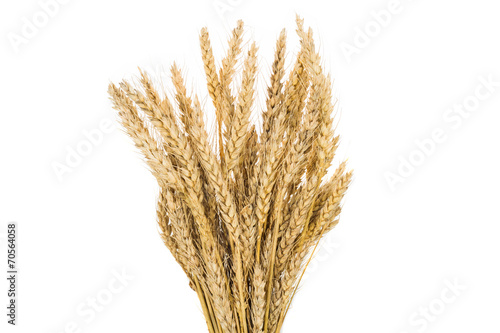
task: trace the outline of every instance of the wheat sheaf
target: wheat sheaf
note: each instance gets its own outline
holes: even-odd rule
[[[259,127],[253,123],[251,115],[256,106],[256,78],[258,74],[258,49],[255,43],[243,44],[243,24],[240,20],[230,35],[227,52],[219,67],[215,62],[207,28],[201,30],[199,37],[209,97],[215,109],[216,121],[213,136],[206,128],[202,104],[196,94],[188,92],[181,70],[175,64],[171,67],[172,97],[156,89],[151,77],[141,69],[135,84],[123,80],[119,85],[109,84],[109,94],[125,130],[142,153],[160,188],[157,210],[158,222],[163,241],[187,276],[191,287],[198,295],[210,333],[262,333],[279,332],[308,262],[320,239],[338,223],[342,199],[350,183],[352,174],[343,161],[334,172],[327,173],[333,162],[339,139],[334,133],[332,86],[331,77],[324,73],[314,42],[311,28],[305,29],[303,20],[297,16],[297,33],[301,44],[290,70],[285,70],[286,31],[282,30],[277,39],[265,104],[261,109]]]

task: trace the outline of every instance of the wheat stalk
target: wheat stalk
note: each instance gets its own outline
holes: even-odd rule
[[[281,31],[277,40],[265,107],[261,112],[262,128],[252,123],[251,114],[256,106],[258,66],[258,49],[255,42],[243,47],[244,24],[239,20],[229,39],[227,53],[217,69],[207,28],[202,29],[199,38],[208,91],[216,116],[215,147],[206,128],[203,108],[197,95],[187,90],[181,69],[174,63],[171,68],[172,88],[170,100],[167,93],[156,89],[152,78],[141,70],[136,84],[124,81],[118,85],[110,84],[109,93],[124,129],[144,156],[147,164],[158,183],[160,191],[157,207],[158,224],[162,240],[188,277],[191,287],[198,295],[210,333],[274,333],[280,331],[289,307],[312,254],[321,238],[338,223],[342,200],[353,177],[343,161],[328,180],[327,173],[333,162],[339,139],[334,133],[333,120],[334,102],[332,96],[330,75],[324,73],[311,29],[305,29],[303,20],[297,16],[297,31],[300,41],[300,49],[289,73],[285,70],[286,30]],[[239,70],[241,80],[235,79]]]

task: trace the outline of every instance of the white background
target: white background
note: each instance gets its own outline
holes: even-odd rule
[[[247,39],[255,39],[260,47],[259,93],[264,93],[275,41],[282,27],[288,27],[290,57],[299,47],[294,32],[295,13],[299,13],[314,30],[325,66],[335,78],[335,93],[338,98],[338,132],[342,137],[339,159],[347,158],[356,175],[344,206],[340,225],[326,239],[287,317],[283,332],[399,333],[428,332],[496,332],[500,331],[499,200],[500,85],[494,83],[489,92],[480,79],[500,82],[499,8],[490,0],[458,1],[402,0],[394,6],[389,0],[290,1],[209,0],[199,1],[89,1],[71,0],[61,5],[37,32],[15,47],[10,39],[22,36],[22,28],[43,10],[36,0],[2,1],[0,7],[1,50],[0,73],[1,108],[0,129],[0,235],[2,268],[4,272],[6,223],[16,221],[19,227],[19,292],[18,327],[6,325],[6,283],[0,283],[1,331],[54,333],[69,332],[206,332],[206,328],[195,293],[189,289],[185,277],[160,240],[155,224],[156,184],[128,138],[117,128],[103,134],[103,141],[91,146],[91,152],[59,179],[53,165],[65,162],[69,152],[87,140],[83,132],[99,130],[102,119],[117,123],[106,93],[108,83],[137,74],[137,65],[167,77],[168,68],[174,60],[188,73],[190,86],[203,87],[204,79],[198,47],[198,30],[208,25],[218,60],[223,53],[226,38],[237,19],[245,19]],[[113,275],[123,270],[132,278],[92,318],[87,303],[94,296],[106,297],[109,283],[118,288]],[[439,128],[446,138],[427,146],[425,158],[415,141],[427,142]],[[465,102],[472,111],[463,119],[448,109]],[[385,13],[393,11],[381,27],[372,13]],[[402,178],[392,187],[385,177],[398,175]],[[449,283],[467,287],[454,293],[449,288]],[[358,52],[347,57],[344,51],[348,44]],[[419,166],[401,166],[411,157]],[[372,29],[364,40],[359,30]],[[481,101],[475,97],[476,90],[482,93]],[[420,315],[429,307],[429,317]],[[78,309],[87,311],[83,317]]]

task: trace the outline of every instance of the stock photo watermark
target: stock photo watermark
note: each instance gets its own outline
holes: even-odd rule
[[[8,299],[7,312],[7,323],[11,325],[16,325],[18,310],[17,296],[18,294],[18,262],[17,258],[18,246],[17,242],[18,236],[18,226],[16,222],[10,222],[7,224],[6,243],[6,251],[7,259],[6,257],[7,271],[6,270],[7,278],[7,295]]]
[[[7,38],[16,54],[19,52],[22,45],[26,45],[38,35],[49,23],[52,19],[58,15],[61,8],[72,0],[41,0],[37,2],[38,7],[31,15],[20,17],[20,26],[16,32],[12,31],[7,33]]]
[[[330,259],[341,248],[342,242],[340,238],[334,233],[330,233],[322,239],[318,245],[318,247],[313,255],[312,259],[309,263],[302,279],[302,283],[308,279],[314,272],[318,270],[321,266],[320,264]]]
[[[318,271],[321,267],[325,266],[320,264],[323,263],[332,258],[339,250],[342,246],[342,241],[337,234],[333,233],[329,233],[322,239],[321,239],[315,251],[311,254],[312,256],[301,278],[299,276],[300,282],[299,287],[304,284],[315,275],[314,273]],[[292,309],[294,305],[293,301],[290,305],[290,309]]]
[[[400,1],[402,0],[390,0],[383,9],[377,10],[372,10],[370,13],[370,19],[364,23],[361,27],[359,26],[354,27],[354,34],[349,42],[343,41],[339,45],[343,55],[347,63],[351,63],[354,56],[361,54],[363,50],[367,48],[375,38],[377,38],[382,32],[385,29],[393,22],[394,17],[402,13],[405,8],[405,2],[412,2],[412,0]]]
[[[418,167],[422,166],[438,149],[439,145],[447,141],[449,137],[450,132],[458,130],[462,126],[464,121],[480,108],[481,103],[492,97],[497,92],[500,82],[495,80],[492,74],[486,76],[478,76],[479,82],[473,91],[459,102],[455,103],[444,111],[442,115],[443,126],[434,127],[428,136],[414,141],[414,148],[407,154],[398,156],[397,166],[394,171],[385,171],[384,177],[391,191],[395,191],[398,185],[403,183],[417,171]]]
[[[109,119],[106,118],[101,120],[98,127],[90,130],[82,130],[83,137],[73,146],[67,145],[65,148],[66,152],[63,161],[52,161],[51,166],[57,178],[61,183],[64,179],[64,176],[73,172],[76,168],[82,164],[85,158],[92,154],[95,148],[103,143],[105,136],[113,132],[116,128],[115,124]]]
[[[453,303],[457,302],[460,296],[467,290],[467,286],[463,284],[456,278],[451,280],[449,279],[444,280],[444,286],[438,295],[425,304],[418,307],[408,318],[408,327],[397,332],[399,333],[424,333],[436,322],[445,315]]]
[[[102,313],[107,308],[109,308],[111,304],[119,294],[123,293],[131,281],[133,281],[135,277],[127,272],[123,267],[121,271],[112,269],[111,273],[113,277],[108,281],[105,287],[99,290],[90,296],[87,297],[76,306],[75,310],[76,318],[65,323],[62,329],[50,333],[84,333],[84,327],[94,322],[101,312]]]
[[[243,0],[214,0],[212,4],[217,14],[221,20],[225,21],[227,13],[232,13],[232,12],[243,3]]]

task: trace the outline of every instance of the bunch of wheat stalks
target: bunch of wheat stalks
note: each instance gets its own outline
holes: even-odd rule
[[[323,72],[310,27],[306,32],[302,19],[297,18],[297,30],[301,47],[290,73],[286,74],[284,69],[286,40],[285,29],[281,32],[277,41],[265,108],[261,114],[262,128],[257,130],[251,121],[257,72],[257,46],[251,43],[242,61],[241,81],[236,87],[233,82],[242,50],[243,23],[239,21],[230,38],[227,54],[217,71],[208,32],[204,27],[199,35],[209,95],[215,108],[217,128],[213,145],[204,124],[204,113],[197,95],[188,94],[180,69],[174,64],[171,69],[174,103],[165,94],[157,91],[150,77],[141,70],[136,88],[124,80],[119,86],[110,85],[109,92],[125,129],[144,156],[161,189],[157,209],[158,221],[164,243],[188,276],[191,287],[197,292],[210,333],[279,332],[308,260],[322,236],[337,224],[343,196],[352,177],[343,161],[329,179],[326,171],[332,163],[339,138],[333,134],[331,79]]]

